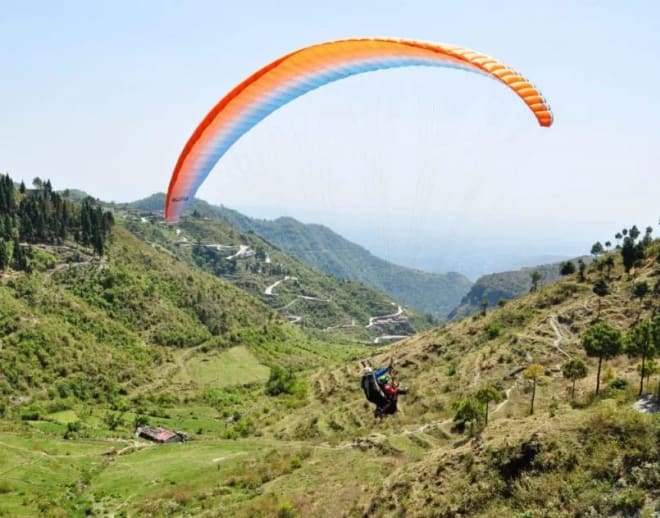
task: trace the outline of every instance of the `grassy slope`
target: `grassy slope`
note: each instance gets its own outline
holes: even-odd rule
[[[281,218],[272,221],[250,218],[230,209],[214,206],[196,199],[191,208],[198,210],[201,214],[226,223],[245,232],[251,231],[315,268],[338,278],[362,282],[421,312],[430,314],[442,319],[457,305],[472,283],[459,273],[434,274],[396,265],[374,256],[363,248],[343,238],[323,225],[303,224],[292,218]],[[144,210],[154,211],[161,210],[164,204],[164,195],[158,194],[131,204]]]
[[[578,407],[570,406],[567,394],[568,383],[558,371],[567,358],[557,347],[572,357],[585,358],[578,336],[596,318],[597,306],[590,284],[581,284],[570,278],[547,287],[481,317],[467,319],[396,344],[374,357],[374,364],[385,364],[391,355],[398,360],[401,381],[410,387],[412,393],[402,397],[401,414],[381,425],[375,425],[352,387],[359,372],[357,365],[333,372],[330,377],[322,373],[313,377],[317,409],[280,421],[275,428],[280,437],[323,439],[341,445],[358,435],[363,438],[355,444],[392,460],[398,466],[384,478],[383,486],[368,486],[349,514],[381,516],[415,515],[426,516],[510,516],[529,510],[533,516],[629,515],[638,503],[649,512],[660,504],[657,481],[660,476],[660,422],[657,415],[642,415],[630,409],[638,381],[634,362],[623,356],[609,362],[615,375],[631,381],[629,389],[621,391],[606,389],[601,399],[591,402],[595,378],[594,362],[590,360],[590,376],[578,384]],[[465,441],[452,432],[452,401],[470,394],[489,382],[510,391],[510,399],[491,415],[491,422],[477,441]],[[631,283],[619,268],[611,295],[603,300],[602,317],[626,329],[636,320],[640,303],[631,299]],[[515,371],[533,361],[546,366],[546,377],[538,388],[535,416],[528,416],[530,388]],[[645,267],[637,278],[657,282],[658,263]],[[502,323],[504,332],[490,340],[485,331],[492,322]],[[290,480],[281,491],[302,492],[302,483]],[[647,315],[660,301],[647,299],[643,311]],[[553,329],[552,320],[558,320],[561,341]]]
[[[386,363],[391,355],[397,360],[398,378],[410,387],[410,394],[401,397],[401,412],[394,418],[375,424],[357,386],[360,372],[357,359],[331,366],[356,351],[331,350],[324,360],[317,355],[307,365],[316,361],[327,365],[308,374],[307,397],[264,397],[261,385],[219,391],[206,385],[219,370],[216,350],[190,349],[187,355],[160,368],[161,382],[152,391],[166,394],[174,371],[186,379],[177,379],[176,397],[164,406],[166,416],[151,419],[192,433],[194,441],[183,445],[149,447],[108,459],[99,453],[130,444],[109,442],[111,436],[130,439],[130,425],[111,433],[104,431],[93,413],[84,419],[90,437],[81,443],[59,439],[63,427],[54,423],[25,423],[17,431],[0,432],[0,442],[13,443],[3,453],[12,467],[12,478],[1,487],[0,510],[9,515],[34,514],[46,501],[52,514],[86,510],[124,511],[129,515],[287,516],[287,512],[305,516],[515,516],[529,510],[533,516],[629,516],[640,504],[649,512],[659,504],[659,417],[639,414],[630,409],[636,386],[620,391],[608,389],[593,402],[594,361],[589,378],[578,383],[578,405],[573,408],[565,392],[568,384],[556,370],[570,356],[584,358],[578,336],[596,317],[597,305],[590,286],[570,277],[480,317],[466,319],[374,352],[374,364]],[[489,382],[510,391],[510,399],[495,412],[493,404],[489,425],[475,441],[451,430],[452,402]],[[614,274],[613,293],[603,300],[602,317],[627,329],[636,320],[640,302],[631,300],[631,284],[619,269]],[[519,376],[510,374],[532,361],[545,365],[548,375],[538,388],[535,416],[528,416],[529,388]],[[54,453],[71,456],[66,469],[33,485],[25,480],[36,470],[49,469]],[[636,382],[635,363],[623,357],[610,362],[617,376]],[[248,427],[247,438],[233,441],[219,439],[241,423]],[[658,265],[650,263],[638,274],[640,279],[656,282]],[[504,330],[495,338],[489,339],[485,329],[499,321]],[[297,350],[279,352],[280,363],[297,357]],[[643,310],[647,314],[658,299],[646,299]],[[134,404],[148,406],[136,389]],[[554,318],[559,324],[560,341],[553,327]],[[11,430],[17,429],[11,420],[4,425]],[[265,348],[250,348],[260,355]]]
[[[213,357],[194,357],[183,365],[183,372],[179,372],[172,379],[173,383],[195,379],[199,385],[211,386],[221,388],[228,386],[233,386],[260,382],[264,383],[269,377],[269,368],[258,361],[256,356],[243,346],[237,346],[221,352]]]

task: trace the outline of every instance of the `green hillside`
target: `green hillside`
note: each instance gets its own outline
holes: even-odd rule
[[[74,262],[61,262],[60,249],[75,245],[43,246],[42,261],[52,265],[43,271],[34,270],[30,273],[6,272],[0,285],[2,358],[0,376],[0,393],[10,397],[39,396],[100,400],[107,400],[151,378],[155,367],[168,362],[177,349],[200,347],[206,350],[223,350],[232,346],[247,345],[257,352],[270,340],[277,343],[310,341],[269,308],[239,289],[210,275],[189,267],[183,262],[144,243],[123,228],[116,228],[112,234],[112,245],[107,256]]]
[[[271,221],[250,218],[230,209],[214,206],[196,199],[190,209],[200,215],[224,222],[245,232],[251,231],[290,254],[319,270],[339,278],[358,281],[387,294],[394,299],[419,311],[443,319],[457,306],[472,284],[466,277],[458,273],[434,274],[392,264],[373,255],[365,249],[345,239],[323,225],[303,224],[292,218],[281,218]],[[129,204],[144,211],[161,211],[164,205],[164,194],[155,194],[148,198]]]
[[[123,211],[118,211],[118,222],[146,241],[193,267],[200,268],[229,282],[249,293],[289,320],[310,332],[334,335],[362,341],[372,341],[381,336],[408,336],[419,330],[428,328],[434,321],[403,307],[397,317],[377,319],[378,325],[368,326],[376,317],[399,313],[398,306],[390,297],[359,282],[340,280],[308,266],[298,259],[291,257],[250,231],[242,232],[222,222],[203,218],[185,217],[175,226],[166,224],[157,218],[147,215],[152,221],[132,212],[121,215]]]
[[[1,364],[26,365],[19,378],[3,375],[0,426],[0,516],[124,515],[129,516],[492,516],[652,516],[660,510],[660,414],[635,410],[639,386],[639,356],[620,353],[603,362],[600,394],[595,394],[597,358],[587,356],[583,344],[594,324],[606,322],[628,337],[636,323],[647,323],[660,309],[660,243],[648,239],[605,256],[588,267],[583,280],[575,273],[480,315],[454,322],[386,347],[372,348],[323,343],[308,338],[244,293],[120,229],[114,229],[109,255],[93,267],[84,265],[27,274],[10,270],[3,275],[1,303],[15,313],[3,321]],[[396,416],[378,422],[358,386],[364,359],[380,366],[394,360],[397,379],[408,388]],[[116,381],[117,392],[105,385],[80,397],[48,388],[74,376],[76,369]],[[191,437],[188,443],[157,445],[134,437],[135,426],[146,423],[179,430]],[[207,310],[238,307],[228,318],[231,331],[214,334],[197,313],[197,293],[203,285]],[[158,325],[162,319],[195,324],[186,345],[155,343],[156,337],[179,337],[178,329]],[[575,397],[562,371],[569,360],[581,360],[589,367],[585,378],[576,380]],[[649,371],[643,390],[649,408],[658,385],[658,371]],[[39,323],[50,333],[48,340],[36,343],[25,333]],[[485,388],[493,389],[487,423],[484,404],[474,399]],[[51,341],[64,351],[60,357],[47,346]],[[120,287],[131,280],[131,298]],[[597,294],[593,290],[604,281],[608,289]],[[529,375],[539,376],[533,393]],[[69,325],[77,314],[84,325]],[[114,283],[102,282],[109,270]]]

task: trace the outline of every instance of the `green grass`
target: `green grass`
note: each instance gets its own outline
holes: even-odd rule
[[[46,416],[47,420],[52,420],[58,423],[64,424],[76,422],[80,420],[76,413],[72,410],[65,410],[58,412],[52,413]]]
[[[265,382],[268,378],[270,369],[264,365],[244,346],[238,346],[215,354],[195,356],[186,362],[182,370],[174,376],[173,382],[180,383],[193,382],[199,386],[210,386],[219,388],[231,386],[238,386],[258,382]]]
[[[84,514],[86,509],[103,510],[113,512],[123,509],[134,514],[144,500],[159,501],[176,486],[196,494],[216,484],[221,484],[231,474],[240,472],[241,463],[266,446],[253,441],[229,441],[217,440],[179,444],[151,445],[119,457],[105,454],[127,446],[127,441],[105,440],[65,440],[42,434],[0,432],[0,516],[68,516]]]
[[[182,486],[193,493],[220,483],[234,466],[259,448],[254,442],[230,441],[212,441],[152,446],[128,455],[118,457],[92,481],[87,493],[95,502],[101,502],[103,508],[109,510],[124,507],[135,510],[138,502],[146,497],[162,497],[162,494],[174,486]]]
[[[80,480],[103,463],[102,453],[109,449],[108,443],[97,441],[67,441],[43,434],[31,432],[21,434],[0,432],[0,479],[1,483],[0,516],[9,516],[13,517],[42,515],[51,516],[67,516],[68,500],[67,496],[76,493],[73,489]]]

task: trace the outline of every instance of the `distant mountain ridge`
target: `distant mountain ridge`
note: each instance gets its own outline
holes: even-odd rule
[[[531,267],[526,267],[513,271],[509,271],[485,275],[479,278],[464,297],[458,306],[452,310],[448,316],[449,320],[457,320],[476,313],[482,309],[482,300],[487,299],[489,308],[495,307],[500,300],[510,300],[521,296],[529,292],[532,286],[532,273],[537,270],[541,275],[539,287],[553,282],[560,278],[560,270],[561,262]]]
[[[377,257],[362,247],[347,240],[323,225],[302,223],[292,218],[284,217],[273,220],[264,220],[251,218],[231,209],[215,206],[196,198],[189,208],[203,216],[224,222],[245,232],[253,232],[275,246],[321,271],[342,279],[358,281],[381,291],[419,311],[444,319],[460,302],[471,286],[470,280],[461,274],[452,272],[445,274],[430,273],[393,264]],[[163,210],[165,198],[164,193],[157,193],[147,198],[130,203],[131,207],[147,211]]]

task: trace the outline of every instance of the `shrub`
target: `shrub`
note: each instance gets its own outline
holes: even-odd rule
[[[29,407],[21,412],[21,420],[26,421],[35,421],[40,420],[42,411],[40,408],[34,407]]]
[[[620,378],[616,378],[610,383],[609,388],[617,390],[621,390],[626,388],[629,384],[626,380]]]
[[[502,323],[498,322],[493,322],[486,328],[486,332],[488,339],[493,339],[498,337],[501,333],[503,329]]]
[[[134,420],[134,428],[137,429],[137,428],[146,426],[149,424],[149,420],[148,416],[144,415],[136,414]]]
[[[0,495],[5,494],[12,492],[12,488],[8,482],[6,481],[0,481]]]
[[[81,422],[79,421],[67,422],[67,428],[63,436],[64,439],[70,439],[78,437],[79,433],[81,429]]]
[[[634,516],[643,507],[645,500],[645,494],[643,490],[638,488],[630,488],[622,493],[619,497],[616,503],[615,508],[626,516]]]
[[[289,369],[287,370],[277,366],[276,366],[271,369],[269,379],[266,385],[266,394],[273,396],[277,396],[281,394],[293,394],[296,388],[297,380],[293,372]]]
[[[111,431],[113,431],[120,427],[124,425],[123,413],[115,412],[109,412],[104,415],[103,420]]]
[[[612,380],[614,379],[614,371],[611,366],[608,366],[604,371],[604,372],[602,376],[602,380],[604,383],[608,383]]]
[[[294,518],[297,514],[295,509],[291,504],[287,503],[286,503],[282,505],[278,511],[277,517],[280,518]]]
[[[68,410],[72,408],[72,403],[68,401],[64,401],[60,399],[61,400],[56,400],[46,405],[46,409],[47,413],[54,413],[63,411]]]
[[[246,437],[251,434],[254,430],[254,425],[251,419],[247,418],[243,418],[236,422],[234,426],[235,432],[242,437]]]
[[[453,420],[456,425],[458,430],[462,431],[468,423],[470,426],[470,434],[472,434],[474,424],[481,422],[484,415],[484,407],[475,398],[467,398],[454,402],[453,406],[455,413]]]

